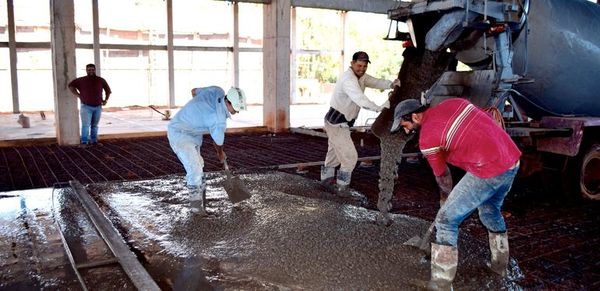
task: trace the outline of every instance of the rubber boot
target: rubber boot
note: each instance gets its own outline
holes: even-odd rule
[[[207,216],[208,214],[205,209],[205,203],[206,187],[207,186],[203,185],[191,190],[189,201],[190,199],[190,207],[192,212],[197,214],[201,216]]]
[[[320,179],[322,184],[332,184],[335,174],[335,169],[336,168],[332,167],[321,166],[321,168]]]
[[[452,286],[452,282],[455,276],[458,262],[458,251],[456,247],[449,246],[432,243],[431,246],[431,275],[430,280],[427,286],[427,290],[453,290]]]
[[[339,170],[337,175],[336,186],[336,194],[343,197],[347,197],[350,195],[349,190],[349,185],[351,181],[351,172],[347,172],[345,171]]]
[[[506,232],[500,233],[496,233],[488,232],[489,236],[489,240],[491,255],[491,259],[489,265],[490,269],[499,275],[503,277],[507,276],[507,270],[509,259],[509,251],[508,236]]]

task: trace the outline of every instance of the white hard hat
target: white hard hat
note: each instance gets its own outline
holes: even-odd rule
[[[232,87],[227,91],[226,97],[229,101],[234,109],[235,110],[237,111],[246,110],[246,98],[244,93],[240,88]]]

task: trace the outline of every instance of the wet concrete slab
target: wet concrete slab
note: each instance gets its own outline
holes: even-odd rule
[[[35,190],[6,192],[1,193],[0,200],[0,289],[5,290],[57,289],[62,286],[67,289],[78,288],[79,284],[65,254],[59,232],[53,221],[51,210],[51,189],[39,189]]]
[[[86,268],[81,266],[114,259],[112,253],[97,232],[75,197],[72,188],[43,188],[34,190],[6,192],[0,193],[0,290],[83,290],[82,285],[73,266],[80,266],[79,273],[86,287],[93,290],[107,290],[115,288],[122,290],[135,290],[123,271],[116,263],[94,268]]]
[[[342,198],[322,190],[318,182],[295,175],[278,172],[247,173],[239,176],[252,194],[251,198],[235,205],[230,204],[223,188],[225,177],[221,172],[207,173],[207,207],[210,217],[200,217],[191,212],[187,202],[188,192],[181,176],[170,176],[160,179],[129,182],[112,182],[92,184],[86,187],[162,289],[224,288],[230,290],[242,289],[379,290],[398,290],[415,289],[429,278],[429,259],[422,251],[402,244],[408,239],[425,231],[430,222],[404,215],[392,214],[393,223],[388,227],[376,223],[378,212],[364,208],[367,199],[355,190],[350,197]],[[519,289],[517,282],[523,276],[513,259],[511,264],[508,279],[500,279],[487,270],[486,263],[489,256],[488,245],[461,235],[459,242],[459,264],[455,287],[459,290],[484,289]]]

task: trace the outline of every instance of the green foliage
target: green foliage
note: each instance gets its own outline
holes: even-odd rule
[[[345,68],[349,66],[349,62],[341,65],[341,46],[343,34],[342,22],[340,12],[330,10],[304,9],[297,8],[297,26],[298,49],[306,52],[298,55],[297,61],[298,78],[305,79],[316,79],[321,83],[335,83],[340,72],[340,65]],[[372,63],[369,67],[368,72],[371,76],[392,80],[397,77],[402,61],[402,55],[403,49],[400,41],[384,41],[383,38],[388,28],[388,23],[385,15],[379,15],[364,13],[350,13],[347,18],[349,30],[347,36],[349,45],[346,49],[347,60],[354,51],[362,50],[369,54]]]
[[[337,76],[339,71],[338,58],[334,59],[331,55],[323,54],[325,55],[299,55],[297,64],[298,70],[298,77],[302,79],[317,79],[321,83],[333,83],[337,81]]]

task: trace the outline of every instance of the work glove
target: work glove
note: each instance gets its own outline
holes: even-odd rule
[[[392,80],[391,89],[394,89],[394,87],[397,87],[395,86],[400,87],[401,85],[401,81],[399,79],[395,79],[393,82]]]

